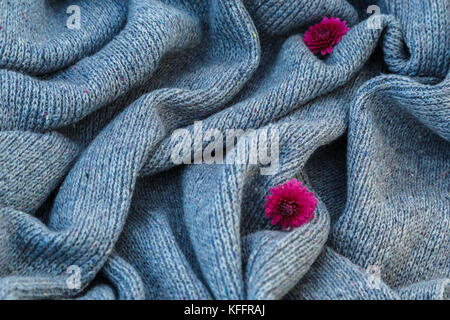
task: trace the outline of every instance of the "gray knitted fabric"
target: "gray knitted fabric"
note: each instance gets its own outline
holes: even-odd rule
[[[448,0],[154,0],[14,1],[0,0],[0,299],[74,298],[79,299],[444,299],[450,296],[450,77],[450,4]],[[266,219],[265,202],[271,189],[296,177],[318,200],[313,219],[299,227],[286,230]],[[303,40],[304,33],[325,17],[341,18],[350,29],[329,55],[314,55]],[[270,162],[251,161],[255,150],[270,149]],[[241,130],[232,146],[220,139],[231,129]],[[174,137],[184,137],[183,163],[174,161],[179,154],[180,140]],[[369,5],[381,12],[374,17],[368,14]],[[223,155],[224,163],[213,160]],[[252,139],[267,135],[265,140]]]

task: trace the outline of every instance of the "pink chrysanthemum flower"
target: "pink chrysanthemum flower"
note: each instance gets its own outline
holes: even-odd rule
[[[308,31],[305,32],[303,39],[306,44],[311,51],[316,54],[320,52],[322,55],[326,55],[328,53],[332,53],[333,49],[333,46],[337,44],[347,32],[349,29],[346,25],[346,21],[344,20],[342,21],[338,18],[331,17],[331,18],[324,17],[321,22],[310,27]]]
[[[267,195],[265,205],[266,217],[271,220],[272,225],[280,224],[284,230],[298,227],[310,221],[314,216],[314,212],[317,205],[317,200],[312,192],[309,192],[296,178],[276,187],[270,188],[271,195]]]

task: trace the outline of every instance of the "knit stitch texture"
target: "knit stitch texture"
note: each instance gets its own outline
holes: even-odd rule
[[[0,0],[0,299],[444,299],[450,297],[450,31],[450,2],[446,0],[201,0]],[[195,138],[212,129],[224,134],[227,128],[277,133],[279,140],[278,168],[271,174],[260,174],[264,164],[247,162],[176,164],[171,157],[176,146],[173,136],[180,128]],[[270,189],[296,178],[318,199],[312,220],[287,231],[267,220],[264,205]],[[316,56],[303,41],[303,33],[328,16],[345,20],[349,30],[326,57]],[[252,149],[252,143],[242,137],[239,146],[222,153],[228,161]],[[80,10],[79,29],[68,24],[72,5]],[[375,20],[366,10],[372,4],[381,9]],[[209,145],[201,141],[199,149]]]

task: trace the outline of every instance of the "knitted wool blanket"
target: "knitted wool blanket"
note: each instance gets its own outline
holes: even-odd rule
[[[450,294],[450,258],[450,77],[450,2],[444,0],[73,0],[0,0],[0,299],[72,298],[77,299],[446,299]],[[295,220],[295,214],[308,211],[309,217]],[[334,40],[328,47],[319,48],[328,40]]]

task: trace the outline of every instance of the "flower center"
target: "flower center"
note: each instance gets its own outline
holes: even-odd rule
[[[278,208],[278,212],[283,216],[290,217],[296,215],[299,209],[299,205],[294,201],[286,200],[281,200]]]
[[[317,33],[318,39],[323,40],[330,38],[330,31],[328,29],[322,28],[317,31]]]

